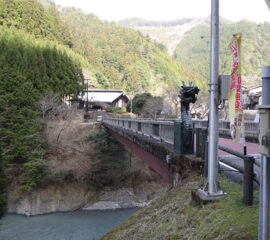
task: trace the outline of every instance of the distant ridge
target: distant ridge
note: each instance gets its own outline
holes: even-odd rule
[[[148,20],[140,18],[128,18],[117,22],[121,25],[130,28],[135,29],[140,31],[144,36],[149,37],[153,40],[162,44],[167,48],[169,55],[174,56],[175,49],[177,45],[182,39],[185,34],[193,28],[201,24],[205,24],[207,21],[207,19],[197,18],[188,18],[178,19],[170,21],[156,21]]]
[[[123,26],[130,27],[145,27],[143,26],[152,27],[172,27],[182,25],[186,23],[192,22],[200,19],[196,18],[188,18],[178,19],[170,21],[158,21],[150,20],[134,17],[132,18],[128,18],[118,21],[117,23]]]

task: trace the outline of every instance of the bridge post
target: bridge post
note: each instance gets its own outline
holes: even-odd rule
[[[185,130],[185,126],[182,121],[175,121],[174,124],[174,152],[180,154],[194,154],[194,128],[190,129],[189,128],[189,133],[188,135],[189,139],[185,139],[186,135],[186,134],[183,132],[188,130],[186,128]],[[185,143],[189,142],[189,144],[187,144]]]
[[[207,130],[208,129],[204,128],[199,127],[201,128],[197,128],[195,129],[196,135],[196,157],[200,157],[204,159],[205,155],[205,144],[207,140]]]
[[[244,205],[248,206],[252,206],[253,204],[253,189],[254,171],[254,158],[252,157],[245,157],[244,160],[244,189],[243,187],[244,194],[243,192],[244,200],[243,198]]]
[[[204,159],[204,177],[208,177],[208,145],[209,143],[207,138],[205,144]]]

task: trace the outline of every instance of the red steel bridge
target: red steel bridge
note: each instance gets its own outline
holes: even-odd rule
[[[171,172],[167,164],[177,164],[177,161],[181,161],[179,155],[175,151],[175,144],[178,137],[175,130],[179,125],[180,120],[162,119],[146,119],[114,118],[104,118],[102,121],[103,126],[120,142],[136,155],[145,161],[148,165],[162,176],[166,181],[171,181]],[[258,123],[251,121],[246,121],[245,126],[246,144],[247,154],[258,154]],[[236,143],[232,141],[230,136],[229,121],[219,121],[219,145],[239,152],[243,152],[243,144]],[[201,131],[196,131],[201,129],[207,132],[207,128],[208,122],[204,120],[193,120],[194,124],[195,133],[194,142],[194,154],[198,155],[199,148],[204,148],[206,138],[201,139]],[[229,154],[219,149],[219,156],[228,155]],[[171,162],[167,159],[171,159]]]

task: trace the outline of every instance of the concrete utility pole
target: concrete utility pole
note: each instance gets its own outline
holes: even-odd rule
[[[263,240],[268,240],[269,222],[269,202],[270,196],[269,198],[270,190],[270,153],[269,139],[270,123],[270,92],[269,94],[270,88],[270,66],[263,66],[262,69],[262,104],[259,108],[260,114],[260,120],[259,151],[261,154],[261,169],[260,192],[260,199],[259,220],[259,224],[258,239]],[[270,0],[265,0],[266,3],[270,11]]]
[[[211,64],[210,71],[211,75],[210,90],[210,99],[209,130],[209,135],[208,158],[208,182],[204,190],[200,189],[199,188],[198,193],[207,199],[211,199],[220,196],[224,195],[224,192],[218,189],[218,184],[217,180],[218,174],[218,154],[217,150],[218,142],[218,98],[219,100],[218,91],[219,65],[219,0],[211,0]]]
[[[260,202],[259,223],[259,234],[258,239],[263,240],[268,240],[269,224],[269,217],[270,183],[270,92],[270,66],[263,66],[262,69],[262,105],[258,106],[260,114],[260,123],[259,146],[259,151],[261,154],[261,170],[260,193]]]
[[[211,65],[210,70],[211,74],[210,93],[210,103],[209,126],[209,140],[208,155],[209,153],[208,160],[208,190],[209,194],[213,194],[217,193],[217,176],[218,164],[217,159],[218,129],[218,87],[219,65],[219,0],[212,0],[211,11]]]
[[[89,101],[88,96],[89,86],[88,81],[91,79],[85,79],[87,82],[87,94],[86,105],[84,117],[85,122],[89,122],[90,117],[89,110]]]
[[[128,92],[126,93],[130,99],[130,104],[131,102],[130,107],[130,113],[133,113],[133,101],[134,93],[132,92]]]

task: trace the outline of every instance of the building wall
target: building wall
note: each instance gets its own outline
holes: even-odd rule
[[[121,98],[118,99],[112,103],[112,106],[115,107],[126,107],[127,103]]]

